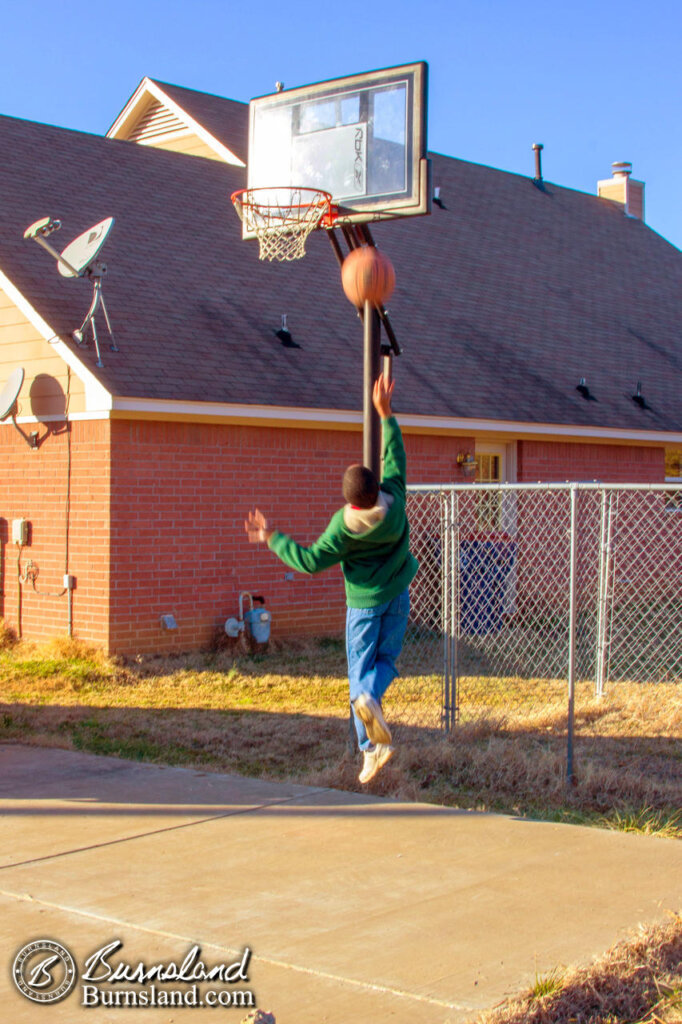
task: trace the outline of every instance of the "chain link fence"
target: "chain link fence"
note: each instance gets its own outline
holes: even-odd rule
[[[411,590],[411,617],[400,662],[401,677],[387,695],[391,719],[406,726],[448,730],[460,723],[482,719],[537,727],[553,715],[568,714],[570,736],[573,703],[606,696],[621,682],[679,682],[682,678],[682,485],[517,484],[409,488],[408,501],[412,549],[421,564]]]

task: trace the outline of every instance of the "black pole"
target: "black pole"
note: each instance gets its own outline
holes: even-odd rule
[[[381,367],[380,336],[380,320],[378,312],[371,302],[366,301],[364,305],[364,380],[363,413],[363,464],[372,470],[379,479],[380,473],[381,439],[381,423],[380,418],[373,405],[372,398],[373,386],[380,373]]]

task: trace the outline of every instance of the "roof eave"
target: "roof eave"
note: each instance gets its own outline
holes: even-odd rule
[[[184,401],[114,396],[111,412],[112,418],[177,419],[218,422],[264,424],[272,426],[298,426],[336,430],[362,428],[363,416],[361,410],[192,401]],[[479,436],[510,435],[517,439],[546,437],[607,443],[673,444],[682,443],[682,431],[667,431],[568,424],[543,423],[400,413],[400,423],[405,432],[460,436]]]

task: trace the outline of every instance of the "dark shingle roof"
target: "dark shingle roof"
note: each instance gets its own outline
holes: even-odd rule
[[[80,323],[90,300],[88,283],[61,279],[48,255],[22,237],[26,225],[47,213],[62,220],[63,230],[51,239],[59,248],[101,218],[112,214],[117,220],[103,252],[109,268],[103,289],[121,352],[104,349],[104,369],[96,370],[91,350],[76,349],[105,385],[119,396],[344,409],[361,409],[362,328],[341,290],[339,270],[327,240],[318,232],[309,240],[306,260],[290,264],[260,263],[255,242],[244,242],[228,195],[244,184],[245,170],[212,161],[9,118],[0,118],[3,159],[0,169],[0,267],[55,330],[66,335]],[[374,237],[395,264],[398,285],[388,307],[404,353],[396,363],[400,412],[483,419],[681,431],[682,253],[610,202],[550,184],[543,193],[527,178],[434,154],[434,177],[448,210],[434,209],[433,216],[375,225]],[[298,348],[283,348],[274,335],[284,311]],[[651,409],[640,409],[631,399],[638,379]],[[575,389],[582,376],[598,401],[585,401]]]

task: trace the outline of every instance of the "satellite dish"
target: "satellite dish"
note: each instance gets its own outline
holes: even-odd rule
[[[22,387],[25,374],[23,368],[19,367],[12,372],[0,396],[0,420],[4,421],[10,414],[13,410]]]
[[[60,253],[46,240],[48,236],[61,228],[61,221],[48,217],[43,217],[31,224],[24,232],[24,238],[33,240],[52,255],[56,259],[59,273],[66,278],[76,278],[87,277],[92,280],[93,290],[91,305],[80,327],[70,333],[73,339],[79,345],[86,345],[85,331],[89,324],[97,355],[96,366],[103,367],[100,351],[95,316],[101,306],[110,338],[110,348],[114,353],[118,351],[102,292],[102,278],[106,273],[106,265],[98,260],[98,256],[114,223],[114,217],[109,217],[96,224],[75,239]]]
[[[82,276],[90,265],[95,261],[114,223],[113,217],[109,217],[90,228],[70,243],[61,253],[61,258],[58,262],[58,270],[61,275],[67,277]]]

